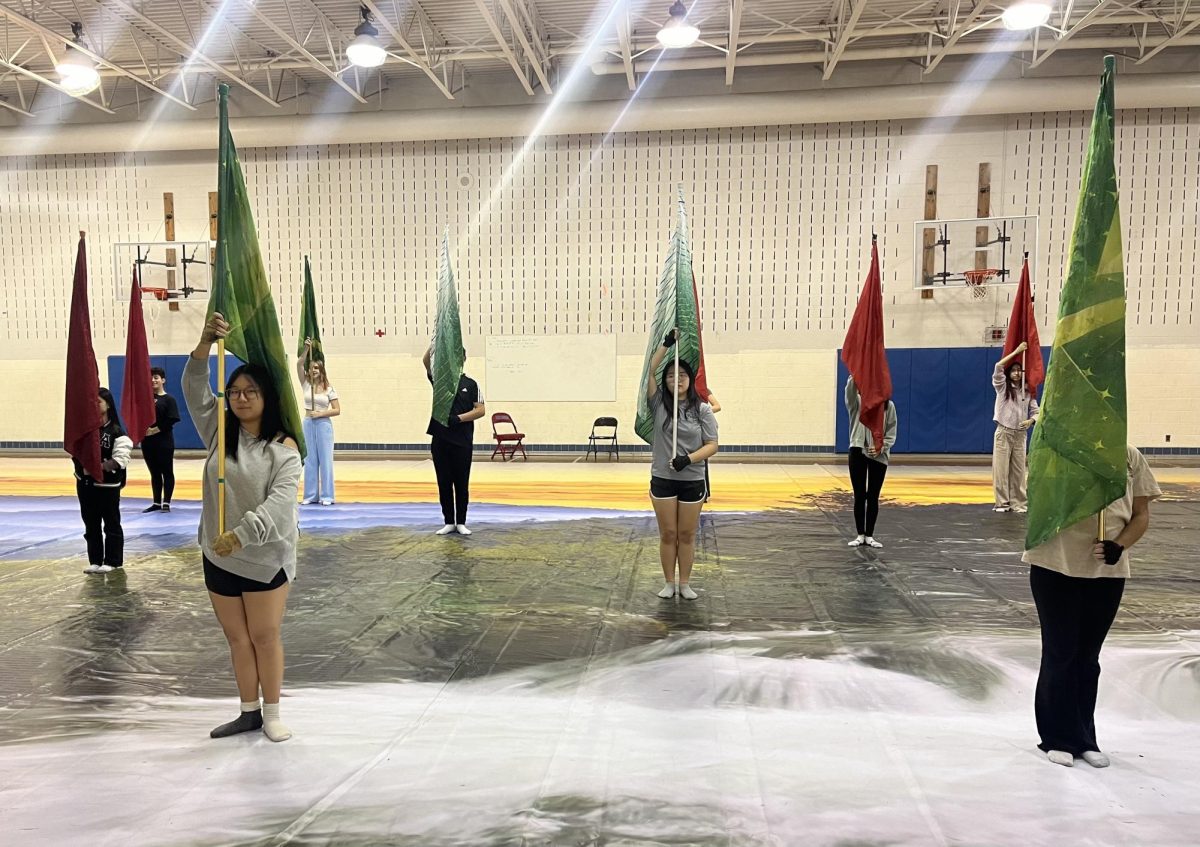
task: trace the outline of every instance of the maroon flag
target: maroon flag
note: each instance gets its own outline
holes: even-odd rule
[[[1046,376],[1034,311],[1027,256],[1023,265],[1019,286],[1012,307],[1004,349],[1003,356],[1007,356],[1014,351],[1021,342],[1027,342],[1028,348],[1025,353],[1023,366],[1025,382],[1029,394],[1036,397],[1038,389]]]
[[[147,429],[152,426],[156,418],[155,403],[151,379],[149,354],[142,307],[141,288],[135,266],[134,271],[128,321],[125,368],[120,413],[130,438],[136,443],[141,443]]]
[[[709,397],[709,390],[707,386],[704,358],[703,335],[703,328],[700,313],[700,304],[694,270],[692,276],[692,283],[693,295],[696,306],[697,339],[699,354],[699,361],[696,369],[695,380],[695,386],[700,399],[708,403]]]
[[[884,345],[884,336],[881,281],[877,246],[873,235],[871,253],[871,266],[844,342],[841,357],[855,382],[861,398],[860,421],[871,433],[877,447],[883,445],[884,408],[892,393],[892,385]]]
[[[98,406],[100,384],[95,355],[92,344],[88,300],[85,234],[81,231],[77,252],[70,316],[66,366],[64,449],[79,462],[85,472],[95,480],[103,479],[100,451],[99,430],[104,421]]]

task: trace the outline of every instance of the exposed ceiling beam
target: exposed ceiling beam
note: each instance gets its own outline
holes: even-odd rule
[[[196,111],[196,107],[160,88],[136,73],[103,57],[82,45],[75,45],[71,37],[57,32],[0,4],[0,15],[20,27],[61,45],[70,45],[81,54],[117,72],[119,76],[126,77],[167,99],[192,111]]]
[[[960,3],[956,0],[951,7],[951,21],[952,33],[936,56],[931,59],[923,70],[924,74],[931,73],[949,53],[963,36],[973,31],[972,26],[981,15],[988,4],[985,0],[975,0],[975,6],[960,24],[957,20]]]
[[[528,95],[533,95],[534,91],[528,79],[527,75],[521,68],[513,52],[507,42],[497,21],[489,8],[486,0],[476,0],[476,4],[482,17],[492,33],[504,57],[511,67]]]
[[[620,51],[629,91],[636,91],[636,76],[634,72],[631,30],[632,24],[630,17],[628,0],[622,3],[623,8],[617,11],[617,28]]]
[[[99,5],[117,8],[137,21],[140,26],[154,33],[168,43],[184,51],[181,55],[189,61],[194,61],[205,66],[223,78],[249,91],[274,107],[279,108],[280,104],[246,80],[231,72],[211,58],[167,29],[154,22],[124,0],[97,0]],[[241,62],[234,45],[234,54],[240,66]],[[231,44],[233,44],[233,33],[227,29]]]
[[[1164,49],[1178,43],[1181,39],[1200,25],[1200,16],[1188,24],[1179,28],[1150,51],[1141,57],[1135,64],[1141,64],[1147,61]]]
[[[733,82],[737,57],[741,21],[744,4],[744,0],[730,0],[729,17],[729,25],[730,31],[726,55],[725,82],[726,86],[731,86]]]
[[[88,106],[111,115],[116,115],[114,111],[106,106],[84,97],[77,97],[71,94],[59,84],[48,78],[38,73],[5,59],[0,59],[0,67],[7,68],[11,71],[31,79],[36,82]],[[35,116],[27,112],[22,112],[31,117]]]
[[[822,77],[826,81],[830,78],[837,64],[850,42],[851,34],[867,4],[868,0],[842,0],[842,13],[839,17],[839,30],[837,40],[826,62]],[[845,14],[847,5],[851,6],[849,14]]]
[[[518,17],[512,5],[511,0],[496,0],[509,20],[511,29],[520,45],[546,93],[553,94],[552,88],[541,59],[527,37],[523,21]]]
[[[1031,62],[1030,69],[1037,67],[1052,55],[1072,37],[1091,24],[1102,10],[1110,4],[1111,0],[1099,0],[1096,5],[1083,16],[1073,27],[1062,34],[1051,46],[1046,49]]]
[[[432,68],[426,59],[419,54],[407,39],[380,10],[373,0],[361,0],[372,13],[376,22],[380,24],[407,55],[416,67],[420,69],[435,85],[447,99],[455,99],[454,95],[447,86]]]
[[[239,0],[242,4],[253,16],[312,64],[313,68],[320,71],[361,104],[366,104],[367,100],[342,78],[336,70],[332,69],[260,10],[256,6],[255,0]]]

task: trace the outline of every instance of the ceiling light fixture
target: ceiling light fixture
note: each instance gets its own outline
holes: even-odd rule
[[[671,49],[678,49],[690,47],[699,39],[700,33],[699,29],[687,20],[688,11],[682,0],[675,0],[669,11],[670,19],[657,33],[657,39],[664,48]]]
[[[1004,10],[1002,17],[1003,24],[1008,30],[1019,31],[1034,29],[1046,23],[1051,15],[1051,4],[1045,0],[1020,0]]]
[[[83,46],[83,25],[75,21],[72,25],[73,38],[71,44],[66,45],[63,56],[56,64],[55,69],[59,76],[61,85],[66,92],[72,96],[80,97],[93,91],[100,86],[100,76],[93,62],[76,48]]]
[[[354,29],[355,37],[346,50],[347,57],[353,65],[363,68],[373,68],[378,67],[386,61],[387,53],[378,37],[379,33],[375,26],[371,22],[371,11],[363,5],[360,9],[363,21]]]

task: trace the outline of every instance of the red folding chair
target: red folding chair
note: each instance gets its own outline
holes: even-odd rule
[[[491,415],[493,434],[496,444],[490,459],[494,459],[497,454],[501,455],[502,459],[506,461],[515,457],[515,453],[519,450],[527,462],[527,456],[523,443],[524,433],[520,432],[510,415],[506,413],[499,412]],[[512,432],[502,432],[497,429],[497,424],[506,424],[512,427]]]

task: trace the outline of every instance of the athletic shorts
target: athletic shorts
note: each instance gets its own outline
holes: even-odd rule
[[[682,503],[699,503],[705,501],[706,489],[704,480],[672,480],[652,476],[650,486],[650,496],[654,499],[677,499]]]
[[[281,568],[274,578],[268,583],[261,582],[231,573],[214,564],[206,557],[202,557],[205,582],[206,588],[211,592],[220,596],[237,597],[245,593],[269,591],[280,587],[288,581],[285,571]]]

